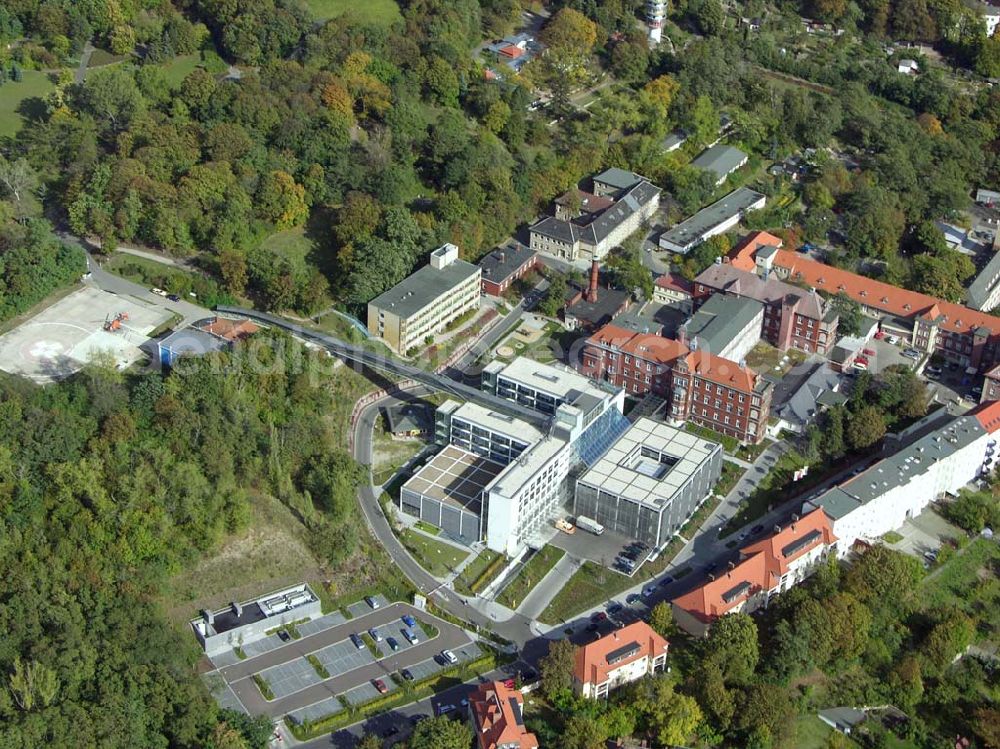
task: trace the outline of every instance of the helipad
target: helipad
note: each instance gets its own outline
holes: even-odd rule
[[[11,331],[0,337],[0,369],[43,383],[62,379],[81,369],[98,351],[110,354],[121,369],[144,357],[139,347],[148,340],[148,334],[170,318],[170,313],[154,304],[132,297],[118,295],[90,287],[85,287],[60,300]]]

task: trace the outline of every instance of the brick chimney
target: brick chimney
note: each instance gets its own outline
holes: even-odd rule
[[[595,258],[592,263],[589,287],[586,294],[586,298],[588,302],[595,303],[598,298],[599,266],[599,261]]]

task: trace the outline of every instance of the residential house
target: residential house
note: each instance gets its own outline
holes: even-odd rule
[[[669,647],[669,643],[642,620],[614,631],[594,642],[577,647],[573,672],[574,690],[584,698],[606,698],[610,691],[654,673],[664,670]]]
[[[519,690],[506,687],[502,681],[491,681],[479,685],[468,695],[469,711],[477,749],[538,749],[538,738],[525,727],[523,716],[524,697]]]
[[[680,254],[685,254],[695,247],[713,236],[726,232],[736,226],[747,212],[764,208],[767,196],[744,187],[741,187],[671,228],[659,237],[659,248]]]
[[[810,259],[800,254],[781,249],[779,239],[763,232],[756,232],[747,237],[731,254],[732,267],[755,273],[762,278],[775,277],[831,295],[842,293],[859,303],[865,314],[881,320],[883,330],[888,323],[905,334],[909,345],[928,354],[937,353],[947,360],[978,371],[987,371],[1000,363],[1000,318],[957,304],[875,280]]]
[[[505,244],[492,250],[480,260],[478,264],[482,272],[482,292],[487,295],[498,297],[504,295],[517,280],[540,267],[540,262],[537,253],[513,239]]]
[[[688,633],[697,636],[705,636],[714,621],[730,613],[752,613],[767,606],[772,598],[797,584],[809,576],[829,553],[834,553],[837,542],[830,520],[822,510],[814,510],[802,517],[794,517],[785,528],[777,527],[766,538],[742,547],[738,561],[697,587],[671,601],[675,622]]]
[[[398,284],[369,302],[367,319],[369,332],[383,340],[395,352],[403,354],[424,344],[426,338],[445,329],[447,325],[462,315],[479,307],[482,272],[480,267],[459,259],[457,245],[447,244],[430,253],[430,263],[415,272]]]
[[[688,140],[688,135],[683,129],[675,129],[668,134],[661,142],[661,150],[665,153],[670,153],[680,148]]]
[[[827,409],[846,403],[847,398],[842,391],[842,376],[824,361],[814,361],[810,372],[798,385],[792,394],[776,412],[777,422],[770,430],[772,434],[778,434],[782,429],[794,433],[802,433],[809,424],[813,423],[820,414]]]
[[[911,76],[916,76],[920,70],[917,62],[911,59],[901,59],[897,65],[897,70],[899,73]]]
[[[653,301],[673,307],[688,314],[692,313],[692,296],[693,286],[692,282],[675,273],[667,273],[657,277],[654,283]]]

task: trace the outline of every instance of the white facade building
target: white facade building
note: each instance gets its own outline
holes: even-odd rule
[[[833,530],[839,540],[837,548],[839,556],[847,555],[856,540],[872,542],[903,525],[906,520],[917,515],[941,494],[954,494],[993,467],[997,441],[995,433],[1000,427],[1000,401],[984,403],[940,429],[917,440],[848,481],[805,503],[803,513],[821,507],[833,521]]]

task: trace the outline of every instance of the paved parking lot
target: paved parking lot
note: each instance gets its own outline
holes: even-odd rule
[[[362,617],[375,611],[369,604],[364,601],[359,601],[348,606],[347,611],[351,614],[352,618],[357,618]],[[380,608],[388,607],[389,603],[383,595],[377,595],[372,598],[378,603]]]
[[[270,687],[275,699],[286,697],[323,680],[309,662],[304,657],[263,670],[259,675],[267,682]]]
[[[603,534],[598,536],[578,528],[574,534],[568,534],[558,531],[548,543],[566,551],[568,555],[578,559],[586,559],[611,568],[614,564],[616,557],[634,540],[607,528]]]
[[[299,633],[303,637],[315,634],[343,623],[348,620],[341,612],[336,611],[311,621],[295,626]]]
[[[314,655],[332,676],[340,675],[356,668],[372,663],[376,660],[367,647],[359,649],[348,639],[334,644],[315,652]]]
[[[330,697],[314,704],[289,713],[289,718],[297,724],[301,724],[307,721],[315,721],[335,714],[342,711],[344,707],[338,697]]]
[[[228,683],[229,691],[223,688],[216,691],[219,700],[239,706],[244,712],[278,718],[323,703],[328,709],[334,704],[327,701],[350,692],[356,700],[368,691],[363,687],[375,679],[382,679],[389,686],[390,675],[413,664],[431,660],[444,649],[450,649],[463,661],[478,657],[482,653],[462,629],[403,603],[383,603],[375,611],[363,603],[350,606],[352,611],[365,612],[355,618],[336,623],[338,615],[328,617],[315,634],[303,634],[303,625],[299,625],[300,638],[288,641],[260,655],[219,668],[210,675],[219,677]],[[359,651],[348,638],[353,633],[360,634],[375,626],[383,637],[378,646],[383,655],[376,659],[367,647]],[[422,635],[417,645],[411,645],[402,638],[403,614],[416,617]],[[267,681],[274,695],[274,700],[265,700],[253,679],[254,674],[261,674]],[[307,659],[312,654],[331,675],[326,679],[321,679]],[[419,624],[432,621],[439,634],[431,639]],[[392,652],[385,640],[386,635],[396,637],[401,648]],[[315,716],[321,708],[313,707],[308,713]]]
[[[904,538],[890,546],[899,551],[914,556],[922,560],[925,553],[932,551],[937,551],[945,540],[957,538],[963,532],[949,523],[932,509],[928,508],[918,516],[910,519],[897,531]]]
[[[350,705],[355,706],[363,704],[378,698],[381,695],[372,682],[365,682],[343,693],[343,697]],[[386,678],[381,679],[390,693],[400,688],[392,679]]]

